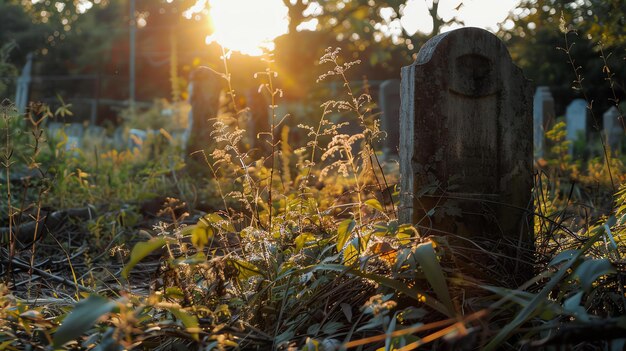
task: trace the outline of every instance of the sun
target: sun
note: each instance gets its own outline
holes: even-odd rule
[[[213,34],[207,37],[207,43],[216,42],[228,49],[252,56],[258,56],[263,54],[263,49],[273,50],[273,39],[287,32],[288,24],[287,9],[281,0],[211,0],[209,9],[211,21],[214,30]]]

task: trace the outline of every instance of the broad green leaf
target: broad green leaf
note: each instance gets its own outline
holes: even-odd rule
[[[239,271],[239,275],[238,278],[241,279],[245,280],[257,275],[263,275],[259,269],[251,263],[246,261],[240,260],[231,260],[231,261]]]
[[[574,316],[581,321],[585,322],[589,321],[589,316],[585,309],[581,304],[581,300],[584,292],[580,291],[564,301],[563,305],[563,309],[567,312]]]
[[[201,250],[207,245],[208,245],[210,241],[213,237],[213,230],[210,226],[198,223],[192,231],[191,241],[193,245],[197,248]]]
[[[59,347],[72,340],[80,337],[84,333],[89,330],[100,317],[111,312],[117,305],[116,301],[111,301],[103,297],[96,295],[92,295],[86,299],[78,302],[73,310],[63,321],[61,325],[56,331],[54,335],[53,343],[55,347]]]
[[[295,238],[296,249],[296,253],[297,252],[303,249],[306,243],[315,241],[316,240],[315,236],[311,233],[307,232],[301,234]]]
[[[346,219],[340,223],[337,229],[337,242],[336,246],[338,252],[342,250],[350,236],[351,233],[355,226],[356,222],[352,219]]]
[[[141,242],[136,244],[133,248],[130,255],[130,259],[128,263],[124,268],[121,273],[123,278],[128,279],[129,273],[136,264],[152,252],[164,246],[167,242],[166,238],[162,237],[155,237],[146,242]]]
[[[352,242],[345,247],[345,248],[343,252],[343,261],[346,266],[350,266],[357,262],[359,255],[359,251]]]
[[[168,287],[166,290],[165,295],[166,297],[171,298],[183,299],[184,298],[184,294],[181,288],[179,287]]]
[[[610,240],[612,249],[616,250],[617,252],[618,248],[618,247],[610,228],[609,225],[605,224],[604,223],[604,227],[606,235],[609,239]]]
[[[385,340],[385,344],[384,351],[391,351],[395,349],[392,344],[392,338],[391,334],[396,330],[396,325],[398,312],[396,312],[391,320],[388,327],[386,329],[387,336]]]
[[[365,200],[365,205],[366,205],[377,210],[381,212],[384,212],[384,210],[381,204],[377,199],[373,198],[366,201]]]
[[[576,269],[574,273],[575,277],[579,278],[582,287],[585,291],[589,291],[592,286],[593,282],[601,276],[609,274],[616,273],[616,271],[612,264],[606,259],[590,259],[581,263]]]
[[[568,250],[560,253],[552,259],[550,263],[548,265],[549,267],[557,265],[562,262],[570,260],[574,257],[578,255],[579,255],[579,251],[575,250]]]
[[[196,254],[186,257],[185,256],[175,259],[172,263],[172,265],[193,265],[203,263],[207,261],[207,259],[206,255],[202,252],[197,252]]]
[[[445,305],[448,310],[450,315],[455,315],[455,309],[447,286],[446,279],[433,247],[432,242],[426,242],[428,243],[420,244],[415,250],[415,257],[422,269],[426,278],[430,284],[439,300]]]
[[[186,312],[184,309],[175,307],[168,307],[167,310],[171,312],[175,317],[181,321],[187,330],[197,342],[200,339],[198,334],[200,331],[198,319],[197,317]]]
[[[402,245],[405,245],[409,243],[411,238],[419,236],[416,230],[412,225],[408,224],[403,224],[398,227],[395,237],[399,240]]]
[[[338,322],[334,321],[330,321],[332,322],[325,323],[321,329],[321,330],[324,334],[329,335],[335,334],[338,330],[345,326],[343,325],[345,324]]]
[[[219,215],[215,213],[209,213],[199,219],[198,224],[202,223],[208,226],[211,225],[216,228],[220,229],[227,232],[235,232],[235,228],[231,222],[223,218]]]
[[[352,306],[346,303],[341,303],[340,306],[348,322],[351,322],[352,320]]]

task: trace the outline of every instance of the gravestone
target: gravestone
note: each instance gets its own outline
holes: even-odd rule
[[[126,140],[124,127],[120,126],[114,130],[112,138],[112,144],[113,148],[119,151],[126,149],[128,144]]]
[[[574,146],[575,142],[587,140],[586,139],[587,121],[588,111],[586,99],[575,99],[566,107],[566,139],[571,142],[568,153],[573,154]]]
[[[468,268],[470,272],[482,272],[488,275],[480,278],[490,279],[487,267],[503,267],[505,275],[513,281],[511,286],[524,281],[532,275],[533,240],[532,205],[533,168],[532,87],[519,68],[513,64],[506,47],[495,35],[479,28],[462,28],[435,36],[422,47],[414,64],[402,68],[400,130],[400,160],[401,186],[400,221],[415,224],[422,235],[445,234],[449,241],[456,241],[480,267]],[[461,238],[467,238],[498,255],[475,254],[476,247]]]
[[[191,125],[189,139],[187,145],[187,154],[204,149],[210,144],[211,137],[210,135],[212,122],[209,120],[217,117],[219,106],[219,100],[221,89],[221,77],[215,72],[209,68],[200,66],[191,73],[190,78],[189,99],[192,107],[191,114]]]
[[[19,113],[21,114],[25,113],[28,105],[30,84],[32,80],[31,73],[32,75],[33,59],[33,53],[29,53],[27,56],[27,61],[20,75],[17,80],[17,88],[16,92],[15,105]]]
[[[382,113],[381,120],[381,129],[387,134],[386,137],[383,148],[384,155],[387,157],[398,154],[399,138],[400,112],[400,80],[395,79],[385,81],[380,85],[379,92],[379,102]]]
[[[71,123],[65,126],[65,133],[67,136],[67,141],[65,147],[66,151],[74,150],[82,148],[82,143],[84,132],[84,128],[82,124],[76,123]]]
[[[603,125],[604,133],[606,137],[607,144],[610,148],[613,153],[620,151],[623,137],[624,137],[624,129],[622,124],[620,120],[620,112],[614,105],[603,114]]]
[[[554,100],[548,86],[538,86],[533,99],[533,128],[534,150],[534,155],[536,159],[544,157],[545,137],[545,132],[548,128],[548,126],[554,122],[555,116],[555,111]]]

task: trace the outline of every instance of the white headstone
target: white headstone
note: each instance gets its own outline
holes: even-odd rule
[[[21,114],[25,112],[28,105],[29,95],[29,89],[32,78],[31,77],[33,62],[33,54],[30,52],[27,56],[27,62],[24,67],[17,81],[16,101],[15,104],[18,111]]]
[[[554,121],[555,113],[554,100],[550,92],[549,87],[545,86],[539,86],[536,90],[533,101],[533,127],[534,149],[534,155],[536,159],[544,157],[545,135],[546,126],[550,125]]]
[[[588,109],[586,100],[582,99],[576,99],[568,105],[566,112],[566,139],[572,142],[569,150],[570,154],[573,153],[573,145],[577,142],[586,140],[587,122]]]

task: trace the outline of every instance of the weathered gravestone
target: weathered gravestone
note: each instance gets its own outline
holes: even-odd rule
[[[544,157],[545,138],[544,136],[548,126],[555,120],[555,111],[554,100],[550,92],[549,87],[545,86],[538,86],[533,99],[533,128],[534,150],[534,155],[536,159]]]
[[[613,153],[620,152],[622,140],[624,136],[624,129],[620,120],[620,112],[614,105],[603,114],[603,125],[604,133],[606,136],[607,146],[609,146]]]
[[[385,81],[380,85],[379,92],[379,104],[382,112],[381,121],[381,128],[387,135],[384,143],[383,150],[385,156],[397,155],[398,151],[399,139],[400,109],[400,80],[395,79]]]
[[[572,154],[574,149],[574,144],[577,142],[586,140],[587,119],[588,113],[587,102],[583,99],[575,99],[566,107],[566,139],[571,142],[569,153]]]
[[[414,64],[402,68],[400,135],[400,156],[401,190],[400,221],[416,224],[422,235],[435,234],[452,234],[447,237],[450,242],[455,241],[467,250],[464,255],[476,260],[479,267],[469,267],[470,271],[487,274],[479,278],[490,279],[489,268],[502,267],[514,286],[532,275],[533,230],[532,221],[532,204],[533,168],[532,87],[519,68],[513,64],[506,48],[496,36],[484,30],[475,28],[464,28],[441,34],[431,39],[422,47]],[[479,243],[482,249],[478,250],[463,237]],[[485,255],[483,249],[496,252],[496,255]]]
[[[221,77],[215,72],[209,68],[200,66],[190,74],[190,82],[191,86],[189,89],[190,93],[189,98],[192,107],[191,114],[191,125],[189,139],[187,143],[187,153],[188,155],[194,152],[205,149],[208,146],[211,139],[210,133],[212,124],[209,120],[217,117],[219,106],[219,100],[221,89]]]

